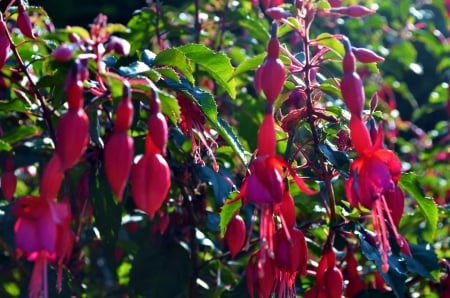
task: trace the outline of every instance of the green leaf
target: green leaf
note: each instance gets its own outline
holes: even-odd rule
[[[163,90],[158,90],[157,92],[161,102],[161,107],[162,113],[168,117],[171,122],[175,125],[179,122],[180,116],[180,110],[177,99],[172,95],[168,93]]]
[[[129,77],[133,77],[140,74],[144,74],[149,76],[153,81],[155,81],[159,80],[159,74],[148,66],[148,65],[144,63],[139,61],[136,61],[127,66],[123,66],[119,67],[119,73],[123,76]]]
[[[161,68],[156,68],[154,69],[158,72],[163,76],[176,82],[179,83],[181,82],[179,76],[173,68],[165,67],[159,67]]]
[[[11,130],[5,132],[2,139],[5,142],[10,144],[11,145],[17,142],[22,141],[27,138],[33,136],[37,135],[39,132],[39,128],[35,126],[29,125],[23,125],[15,127]]]
[[[342,98],[342,95],[340,89],[337,87],[332,79],[327,79],[321,83],[319,87],[323,92],[329,95],[333,96],[337,98]]]
[[[432,243],[436,232],[438,220],[438,208],[434,201],[430,198],[425,197],[419,185],[420,185],[419,181],[415,173],[404,173],[399,182],[399,186],[406,191],[413,197],[426,220],[427,225],[426,227],[426,231],[423,236],[427,242]]]
[[[246,164],[247,160],[244,147],[243,147],[235,133],[233,132],[232,127],[221,118],[219,118],[217,124],[215,128],[219,133],[227,142],[230,147],[236,152],[243,163]]]
[[[22,100],[15,99],[17,100],[7,101],[0,101],[0,111],[12,112],[12,111],[16,112],[20,112],[24,113],[25,112],[29,112],[29,106],[28,108]]]
[[[413,44],[411,42],[404,40],[400,40],[399,42],[394,45],[391,49],[391,51],[388,57],[388,59],[393,60],[397,62],[402,64],[405,68],[406,69],[408,69],[410,65],[411,64],[416,62],[417,55],[417,51]]]
[[[236,192],[232,192],[234,193],[231,193],[229,198],[222,207],[220,214],[220,226],[221,236],[223,237],[225,233],[226,229],[227,226],[231,219],[240,208],[241,208],[242,204],[241,200],[237,200],[233,201],[236,197],[239,194]]]
[[[190,60],[199,65],[211,75],[215,82],[229,94],[231,98],[236,98],[236,82],[232,76],[234,69],[230,61],[230,58],[220,52],[214,52],[202,44],[190,44],[178,47]]]
[[[249,59],[244,60],[242,63],[237,66],[233,74],[233,78],[243,73],[250,71],[256,70],[263,62],[265,57],[266,57],[266,53],[263,53]]]
[[[403,297],[406,290],[405,282],[407,278],[406,271],[406,265],[402,257],[392,254],[388,256],[389,271],[385,274],[382,270],[383,261],[378,247],[373,247],[370,243],[366,241],[363,235],[358,233],[360,238],[361,250],[364,256],[369,260],[374,262],[376,266],[378,271],[385,281],[390,286],[397,297]]]
[[[191,85],[193,85],[195,81],[193,75],[193,68],[189,60],[186,55],[182,51],[177,48],[169,48],[157,54],[153,61],[153,65],[158,66],[170,66],[177,69],[180,73],[184,75],[184,76]]]
[[[342,57],[344,56],[345,52],[343,44],[335,37],[332,35],[328,33],[321,33],[321,34],[317,36],[315,40],[317,43],[326,47],[340,55]]]
[[[0,139],[0,151],[11,151],[12,147],[6,142],[4,140]]]

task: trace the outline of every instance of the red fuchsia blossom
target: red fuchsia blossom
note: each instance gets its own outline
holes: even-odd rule
[[[278,28],[276,23],[272,23],[271,39],[269,40],[267,57],[265,59],[263,63],[257,70],[255,74],[255,88],[258,93],[262,90],[271,106],[272,106],[283,89],[286,78],[286,71],[284,65],[279,58],[280,44],[277,37],[277,32]]]
[[[295,289],[295,280],[298,274],[305,275],[308,257],[307,243],[303,234],[298,228],[288,228],[286,229],[278,229],[274,235],[274,246],[275,262],[276,266],[279,271],[278,275],[279,277],[275,290],[278,294],[278,297],[294,297],[296,292]]]
[[[350,177],[345,183],[345,189],[347,197],[352,206],[358,208],[362,206],[371,210],[374,227],[381,250],[383,262],[383,271],[387,273],[388,267],[388,263],[387,256],[390,251],[390,246],[388,236],[388,228],[386,220],[399,245],[404,244],[400,240],[396,227],[400,217],[401,217],[400,208],[404,203],[404,196],[397,189],[397,184],[401,175],[401,163],[395,154],[391,151],[383,148],[383,132],[380,127],[377,138],[372,146],[368,131],[364,124],[358,126],[350,125],[352,140],[356,140],[360,135],[351,130],[357,129],[367,139],[362,146],[361,143],[357,149],[359,156],[351,165],[350,172]],[[398,210],[390,209],[396,206]],[[389,204],[386,200],[390,200]]]
[[[7,201],[11,201],[13,197],[16,190],[17,181],[17,177],[14,173],[14,166],[12,158],[7,158],[9,159],[6,159],[3,173],[1,177],[1,190],[4,197]]]
[[[67,203],[59,203],[32,196],[26,196],[17,200],[12,209],[12,213],[17,219],[14,228],[16,249],[19,256],[26,256],[28,260],[35,263],[32,274],[29,287],[29,297],[33,298],[44,297],[48,297],[48,293],[46,281],[47,273],[47,264],[61,257],[66,258],[69,247],[58,249],[59,242],[68,243],[63,235],[69,227],[65,222],[70,219],[68,212],[69,208]]]
[[[246,270],[246,282],[248,291],[251,298],[255,297],[256,292],[260,298],[269,298],[275,286],[275,282],[278,276],[278,271],[276,267],[274,259],[268,257],[259,250],[253,253],[248,262]]]

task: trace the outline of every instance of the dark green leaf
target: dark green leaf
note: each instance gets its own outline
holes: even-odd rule
[[[232,192],[234,193],[231,193],[229,198],[222,207],[220,214],[220,228],[221,236],[223,237],[225,233],[227,225],[231,219],[240,208],[241,208],[242,204],[241,199],[233,201],[236,197],[239,194],[236,192]]]
[[[385,274],[382,270],[383,263],[381,254],[378,247],[374,247],[368,242],[367,242],[362,234],[359,234],[361,249],[364,256],[369,260],[374,262],[376,266],[378,271],[383,278],[386,282],[392,289],[395,294],[398,298],[404,297],[404,295],[406,288],[405,282],[407,278],[406,271],[406,265],[404,261],[401,257],[392,254],[388,256],[389,271]]]
[[[417,177],[415,173],[404,173],[399,182],[399,186],[411,195],[414,199],[425,218],[427,223],[427,227],[426,232],[423,236],[427,242],[433,242],[434,236],[437,228],[438,218],[438,208],[434,201],[430,198],[425,197],[422,191],[419,186],[420,185]]]
[[[229,180],[225,178],[225,174],[219,170],[219,172],[215,172],[211,167],[207,166],[197,166],[195,169],[199,178],[203,181],[207,182],[212,188],[214,193],[215,201],[218,206],[222,205],[225,198],[227,198],[232,190],[232,186],[229,181]]]
[[[409,244],[410,251],[413,257],[405,256],[404,257],[406,261],[407,267],[409,272],[415,273],[421,276],[432,280],[434,279],[430,272],[431,271],[439,269],[439,265],[438,258],[432,246],[428,245],[419,245]]]
[[[22,125],[14,128],[10,130],[5,132],[2,138],[3,141],[12,145],[17,142],[22,141],[27,138],[30,137],[37,135],[39,132],[39,128],[35,126],[29,125]]]
[[[236,84],[234,79],[232,76],[234,69],[228,57],[224,54],[219,52],[214,52],[202,44],[189,44],[177,48],[182,51],[190,60],[199,65],[213,78],[215,82],[229,94],[231,98],[236,98]]]
[[[334,147],[328,140],[325,140],[325,141],[319,144],[319,149],[333,166],[345,177],[343,178],[348,178],[349,176],[348,170],[350,162],[348,155],[345,151],[340,151],[335,148]]]
[[[153,70],[147,65],[145,63],[138,61],[136,61],[127,66],[123,66],[119,67],[119,73],[123,76],[129,77],[133,77],[140,74],[144,74],[149,76],[153,81],[157,81],[159,78],[159,74]]]
[[[157,243],[155,242],[149,245],[142,246],[140,251],[135,257],[130,274],[130,289],[145,297],[159,298],[176,297],[182,297],[188,285],[192,265],[188,252],[184,247],[176,243]]]

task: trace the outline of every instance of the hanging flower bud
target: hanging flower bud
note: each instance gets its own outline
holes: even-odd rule
[[[349,48],[349,42],[344,40],[344,45],[346,49],[346,53],[343,59],[343,76],[340,85],[340,87],[343,99],[347,107],[352,115],[360,118],[362,117],[362,113],[364,106],[365,97],[364,88],[361,80],[359,76],[355,71],[355,57]]]
[[[276,141],[275,122],[274,118],[272,114],[265,114],[264,119],[259,129],[258,134],[258,155],[267,155],[271,156],[275,155],[276,151]]]
[[[83,83],[84,80],[81,79],[81,74],[84,70],[83,71],[83,66],[79,60],[76,60],[72,66],[70,71],[66,79],[65,85],[64,89],[67,97],[67,102],[70,110],[74,110],[74,111],[78,110],[82,108],[84,103],[83,90],[84,90]]]
[[[352,51],[358,61],[362,63],[370,63],[383,62],[385,59],[372,51],[368,49],[352,47]]]
[[[106,45],[105,49],[105,53],[108,53],[113,51],[119,55],[122,56],[128,56],[130,51],[130,44],[127,40],[115,36],[111,36],[110,39]]]
[[[291,16],[290,12],[287,11],[281,7],[271,7],[265,11],[267,15],[271,17],[272,19],[277,20],[277,21],[287,17]]]
[[[10,40],[8,36],[8,31],[7,26],[3,18],[2,14],[0,14],[0,68],[2,68],[6,62],[9,53],[10,47]]]
[[[114,125],[114,129],[117,131],[125,131],[129,129],[131,125],[133,118],[134,109],[131,100],[131,90],[130,85],[128,81],[123,81],[123,85],[122,98],[116,110],[116,115]]]
[[[224,237],[226,244],[230,251],[231,258],[234,258],[241,250],[245,242],[246,234],[246,227],[244,221],[240,215],[234,215],[228,224]]]
[[[121,203],[124,190],[130,174],[133,162],[134,150],[134,140],[128,135],[126,130],[124,131],[115,131],[108,139],[105,146],[104,155],[104,159],[105,171],[108,182],[117,198]]]
[[[170,186],[171,179],[170,176],[170,169],[166,161],[161,154],[146,153],[134,167],[132,171],[131,184],[132,182],[132,193],[133,199],[137,207],[147,213],[151,220],[152,219],[157,210],[160,208],[168,193]]]
[[[3,173],[1,177],[1,187],[2,193],[6,200],[10,202],[13,197],[16,189],[17,182],[17,178],[14,173],[14,169],[13,160],[10,158],[8,158],[5,163],[4,169]]]
[[[76,48],[77,47],[72,44],[63,44],[53,50],[52,54],[51,54],[54,59],[59,62],[65,62],[70,60],[72,56],[76,49]]]
[[[68,169],[74,166],[79,160],[83,154],[89,142],[89,121],[84,109],[74,110],[69,110],[60,119],[56,135],[56,151],[60,158],[64,169]]]
[[[150,115],[148,121],[148,134],[146,140],[146,153],[153,153],[165,155],[166,153],[166,146],[168,139],[168,129],[167,122],[163,114],[159,112],[155,114]]]
[[[346,6],[332,8],[330,11],[334,13],[336,13],[350,17],[355,18],[367,16],[375,13],[376,11],[361,5],[352,5],[345,7]]]
[[[35,39],[35,37],[32,31],[32,25],[29,17],[27,13],[24,5],[22,1],[20,1],[18,6],[18,10],[17,25],[20,30],[24,36],[34,39]]]
[[[268,45],[268,53],[266,58],[264,62],[257,71],[255,82],[255,89],[257,90],[261,89],[265,95],[270,105],[272,106],[284,87],[284,84],[286,80],[286,73],[284,65],[279,58],[279,49],[280,45],[277,36],[277,30],[278,28],[276,23],[273,23],[272,26],[271,38]]]
[[[39,191],[41,198],[48,200],[52,200],[57,198],[62,181],[64,177],[64,171],[61,160],[58,155],[59,154],[54,154],[50,160],[46,165],[42,174],[40,182],[40,187]]]

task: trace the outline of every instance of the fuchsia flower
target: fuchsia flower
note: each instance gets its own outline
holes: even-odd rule
[[[392,151],[383,148],[383,129],[379,128],[377,137],[374,144],[371,143],[368,131],[362,120],[356,118],[352,118],[353,121],[359,121],[363,124],[350,125],[352,140],[358,139],[358,149],[359,156],[352,164],[350,170],[350,177],[345,183],[345,189],[348,199],[352,206],[357,208],[364,207],[371,210],[372,214],[374,228],[380,245],[383,261],[383,271],[386,272],[389,270],[387,257],[390,250],[390,246],[388,238],[388,228],[386,221],[400,246],[406,244],[401,239],[397,232],[397,228],[403,211],[404,201],[404,195],[397,185],[401,175],[401,163],[397,157]]]
[[[177,96],[178,103],[180,107],[181,117],[181,129],[184,134],[190,136],[192,146],[192,150],[195,163],[206,165],[202,158],[201,149],[202,151],[202,145],[205,147],[206,153],[211,159],[213,164],[213,169],[218,172],[219,166],[214,155],[213,149],[217,148],[217,144],[213,137],[205,127],[206,118],[201,110],[192,100],[180,92]],[[200,140],[201,144],[197,143],[195,136],[197,136]]]
[[[57,261],[58,266],[62,266],[63,262],[67,260],[70,255],[74,238],[69,226],[70,220],[70,207],[66,202],[58,203],[33,196],[26,196],[17,200],[12,209],[12,213],[17,219],[14,229],[15,233],[15,245],[18,256],[26,256],[28,260],[35,263],[29,287],[29,297],[35,297],[48,296],[47,284],[46,280],[47,274],[47,263]],[[59,271],[57,279],[60,281],[63,272]]]

